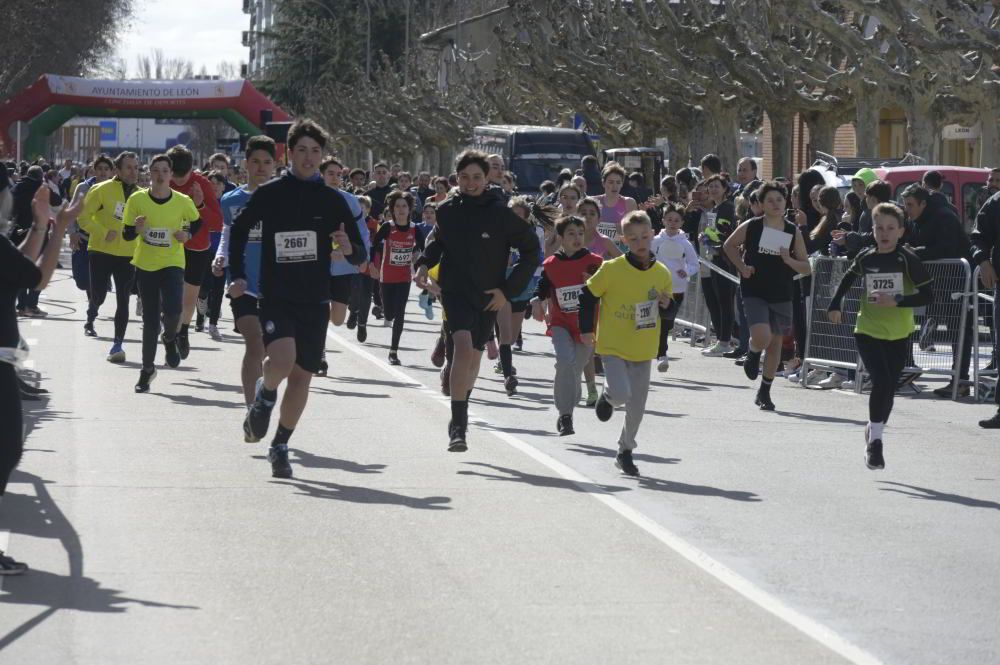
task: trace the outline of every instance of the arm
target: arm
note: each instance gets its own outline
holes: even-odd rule
[[[899,307],[921,307],[929,305],[933,302],[933,289],[932,282],[928,282],[919,286],[917,293],[904,296],[895,304]]]
[[[230,243],[232,225],[230,223],[224,226],[215,257],[215,261],[220,263],[223,268],[228,264],[228,251]]]
[[[790,253],[784,248],[781,249],[781,256],[783,260],[790,268],[803,275],[807,275],[811,273],[811,265],[806,257],[808,256],[804,240],[801,232],[796,228],[793,244],[794,255]]]
[[[853,285],[859,276],[860,266],[855,262],[842,278],[840,283],[828,307],[828,312],[840,312],[843,298]]]
[[[109,229],[102,224],[97,218],[97,212],[101,209],[102,205],[100,198],[100,189],[82,187],[78,185],[76,196],[79,196],[82,189],[85,194],[82,211],[79,216],[79,225],[84,231],[97,237],[104,238]]]
[[[694,246],[688,238],[683,241],[684,249],[684,255],[683,259],[685,263],[685,269],[689,277],[690,276],[697,274],[699,268],[698,255]]]
[[[33,222],[19,248],[22,254],[34,262],[39,255],[47,233],[49,220],[48,213],[48,194],[45,188],[39,188],[30,202]]]
[[[578,315],[580,331],[582,335],[595,332],[595,314],[599,298],[594,295],[588,286],[584,286],[579,297],[579,308]]]
[[[34,289],[40,291],[46,287],[58,263],[62,247],[62,241],[66,230],[71,222],[79,212],[79,207],[68,206],[58,213],[52,234],[42,255],[35,264],[40,272],[40,279]],[[44,207],[33,202],[32,210],[34,223],[32,228],[36,228],[41,224],[48,225],[47,194]]]
[[[605,253],[612,258],[616,258],[622,255],[622,251],[618,247],[615,242],[606,236],[598,234],[600,238],[601,238],[605,248]]]
[[[210,182],[206,180],[198,183],[201,189],[204,200],[202,206],[198,208],[199,215],[203,223],[207,225],[210,232],[221,232],[223,225],[223,215],[220,202],[216,197]],[[193,224],[192,226],[191,235],[197,233]]]
[[[971,234],[973,262],[981,267],[985,282],[985,275],[988,270],[991,278],[989,288],[995,279],[995,268],[992,264],[991,259],[993,251],[997,244],[997,234],[1000,223],[1000,196],[994,196],[984,204],[977,214],[974,229]]]
[[[551,284],[548,279],[547,274],[544,270],[537,285],[535,293],[533,297],[535,299],[541,301],[545,300],[549,295],[551,291]]]
[[[753,273],[753,268],[745,264],[740,253],[740,249],[746,241],[746,235],[749,222],[745,222],[729,235],[723,244],[724,253],[743,278],[747,278],[751,277]]]
[[[533,226],[519,217],[507,208],[502,210],[505,217],[505,233],[507,244],[518,251],[518,261],[514,264],[513,268],[502,289],[504,295],[508,301],[525,290],[541,260],[540,255],[541,251],[539,242]]]
[[[339,228],[334,231],[334,237],[340,246],[340,250],[349,263],[355,266],[360,265],[368,260],[368,253],[357,225],[356,218],[344,197],[337,193],[330,190],[329,194],[333,194],[340,209],[337,217],[340,221]],[[350,251],[343,251],[348,244]]]
[[[236,216],[231,226],[228,250],[228,262],[230,269],[230,274],[233,281],[246,279],[245,258],[245,251],[249,238],[250,231],[258,222],[262,221],[264,212],[264,205],[262,189],[257,189],[251,196],[243,210]]]
[[[391,230],[391,222],[383,222],[379,227],[373,240],[371,246],[371,263],[378,265],[383,252],[382,247]]]

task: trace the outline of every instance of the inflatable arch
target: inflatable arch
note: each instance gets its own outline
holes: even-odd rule
[[[257,90],[249,81],[189,80],[100,80],[42,74],[37,81],[16,95],[0,104],[0,154],[13,155],[16,151],[16,122],[28,122],[28,133],[23,153],[28,159],[43,154],[46,138],[74,116],[146,118],[221,118],[242,134],[263,134],[261,111],[271,110],[273,121],[290,121],[288,114]]]

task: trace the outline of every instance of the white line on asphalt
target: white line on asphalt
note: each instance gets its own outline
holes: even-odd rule
[[[643,530],[698,567],[755,604],[849,661],[858,665],[880,665],[883,661],[849,641],[828,627],[801,613],[655,521],[611,494],[594,491],[598,483],[555,459],[534,446],[504,431],[492,428],[483,430],[496,436],[516,449],[583,489],[585,493],[608,507]],[[450,408],[450,399],[383,361],[351,341],[328,329],[328,336],[342,346],[400,380],[417,388],[437,402]],[[481,426],[489,424],[484,419],[473,416],[470,408],[470,424]]]
[[[30,324],[31,327],[40,327],[42,324],[42,320],[37,318],[32,320]]]

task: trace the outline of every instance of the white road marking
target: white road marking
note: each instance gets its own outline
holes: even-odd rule
[[[43,321],[42,319],[37,319],[37,318],[31,320],[30,325],[32,327],[39,327],[42,325]]]
[[[585,494],[600,502],[651,535],[672,550],[753,603],[849,661],[858,665],[878,665],[884,663],[879,658],[852,643],[828,627],[794,609],[778,598],[750,581],[671,531],[611,494],[595,492],[593,488],[599,484],[528,443],[504,431],[492,428],[483,430],[496,436],[514,448],[585,490]],[[403,382],[409,384],[450,409],[450,399],[409,376],[404,372],[389,365],[355,343],[329,330],[328,336],[345,348]],[[472,414],[470,408],[470,425],[487,425],[486,421]]]
[[[25,341],[29,347],[35,347],[38,343],[38,342],[37,338],[25,338]]]

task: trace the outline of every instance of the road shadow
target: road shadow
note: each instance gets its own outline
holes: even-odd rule
[[[673,388],[677,388],[696,391],[704,391],[716,388],[727,388],[743,390],[748,390],[754,387],[750,385],[744,385],[706,382],[677,378],[672,378],[668,379],[651,381],[651,385],[658,387]]]
[[[295,488],[304,496],[363,504],[384,505],[396,505],[408,508],[430,510],[450,510],[451,498],[446,496],[414,497],[366,487],[360,487],[322,481],[293,479],[289,480],[272,480],[274,484],[285,485]]]
[[[303,467],[318,469],[329,469],[361,474],[377,474],[387,467],[383,464],[363,464],[352,461],[317,455],[295,449],[289,449],[294,456],[293,462]],[[253,455],[252,459],[267,460],[267,455]]]
[[[693,485],[674,481],[665,480],[643,475],[637,478],[638,484],[641,488],[672,493],[721,498],[745,502],[760,502],[761,500],[755,493],[743,491],[726,490],[710,486]]]
[[[222,383],[199,378],[192,378],[182,382],[177,383],[178,386],[186,386],[196,388],[202,388],[222,392],[229,392],[242,395],[243,391],[242,386],[234,384]]]
[[[222,400],[216,400],[198,397],[193,395],[174,395],[152,391],[148,394],[168,399],[177,404],[200,407],[214,407],[245,410],[246,406],[241,400],[237,402]]]
[[[100,582],[84,574],[84,554],[79,536],[45,486],[51,483],[31,473],[16,470],[11,478],[11,489],[21,485],[31,485],[34,494],[7,493],[4,499],[0,522],[0,526],[14,533],[58,540],[65,551],[68,559],[69,575],[63,575],[41,570],[30,570],[23,575],[6,577],[4,583],[4,594],[0,599],[0,604],[23,605],[37,605],[46,609],[0,636],[0,652],[59,611],[65,609],[86,612],[119,613],[127,611],[130,604],[169,609],[201,609],[196,606],[170,604],[124,596],[120,590],[102,587]]]
[[[567,450],[593,457],[602,457],[611,459],[615,458],[617,454],[616,450],[590,445],[573,443]],[[666,458],[646,453],[641,453],[633,452],[633,460],[640,462],[645,462],[661,464],[676,464],[682,461],[680,458]]]
[[[913,498],[945,502],[971,507],[1000,510],[1000,503],[993,501],[977,499],[960,495],[941,492],[926,488],[890,481],[877,481],[881,484],[895,487],[881,487],[880,490],[902,494]]]
[[[830,416],[811,413],[808,414],[781,410],[780,408],[772,412],[776,415],[796,419],[817,422],[821,422],[843,424],[850,424],[860,426],[866,425],[867,421]]]
[[[51,394],[42,394],[35,400],[22,400],[22,417],[25,440],[34,430],[43,428],[47,423],[63,420],[80,420],[80,417],[69,412],[59,411],[49,408]],[[8,425],[2,423],[2,428]]]
[[[390,394],[380,394],[364,393],[345,391],[340,391],[330,388],[317,386],[316,384],[312,384],[310,387],[310,393],[325,393],[340,397],[353,397],[379,399],[389,398]]]
[[[409,388],[420,387],[416,381],[410,383],[405,383],[398,381],[383,380],[366,377],[343,376],[335,375],[330,375],[328,378],[338,383],[365,385],[375,385],[400,388]]]
[[[476,419],[472,423],[477,427],[484,430],[508,433],[548,437],[553,437],[557,436],[557,432],[537,429],[520,428],[496,425]]]
[[[612,485],[606,485],[588,482],[577,482],[557,477],[537,475],[517,470],[485,463],[469,462],[468,465],[494,470],[499,473],[487,473],[469,470],[459,470],[457,474],[475,476],[492,480],[523,483],[538,487],[568,490],[585,493],[613,493],[627,491],[631,488]]]

